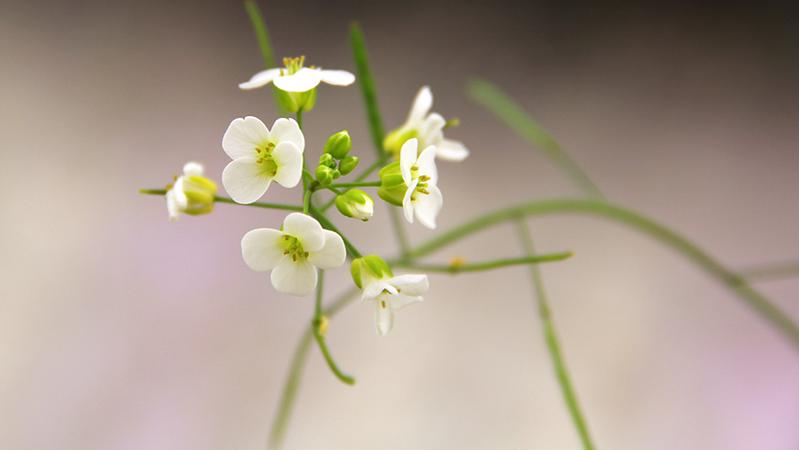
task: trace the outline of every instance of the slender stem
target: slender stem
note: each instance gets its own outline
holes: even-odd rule
[[[496,224],[521,217],[560,214],[585,214],[597,216],[615,221],[635,229],[672,248],[694,263],[718,281],[726,286],[748,305],[774,326],[799,352],[799,329],[789,316],[775,305],[765,296],[753,288],[740,276],[727,268],[696,245],[674,231],[636,212],[600,200],[582,199],[555,199],[521,204],[487,213],[439,235],[416,247],[409,256],[416,258],[422,257],[465,237]]]
[[[351,45],[356,66],[357,76],[366,107],[371,136],[373,141],[374,148],[378,158],[383,158],[383,142],[384,132],[383,125],[378,104],[374,80],[368,62],[369,59],[364,36],[362,31],[357,23],[352,23],[350,29]]]
[[[309,212],[311,196],[313,192],[311,189],[305,189],[305,191],[303,195],[303,213],[308,214]]]
[[[337,185],[336,186],[328,185],[329,186],[325,186],[325,189],[329,190],[338,196],[339,195],[343,194],[343,192],[335,188],[337,187],[341,187]],[[335,197],[334,200],[335,202]]]
[[[750,281],[768,281],[785,279],[799,276],[799,261],[792,261],[780,263],[770,263],[762,265],[754,266],[743,269],[739,272],[742,277]]]
[[[300,129],[304,128],[303,127],[303,111],[304,110],[300,109],[296,112],[296,120]]]
[[[355,181],[361,181],[365,179],[375,171],[381,168],[386,161],[385,154],[384,157],[379,158],[376,160],[369,166],[360,173],[355,179]]]
[[[312,322],[312,327],[314,336],[328,366],[337,378],[346,384],[355,385],[355,380],[352,376],[348,375],[341,371],[335,362],[326,343],[324,335],[325,331],[322,327],[326,319],[323,315],[322,303],[324,279],[324,271],[319,269],[314,314]]]
[[[270,209],[274,209],[292,211],[302,211],[304,207],[296,205],[274,203],[260,202],[256,202],[248,204],[240,204],[231,199],[231,198],[219,196],[215,196],[213,200],[217,203],[224,203],[242,206],[254,207]],[[153,195],[162,196],[166,194],[166,189],[140,189],[139,193],[147,195]]]
[[[531,265],[541,263],[561,261],[570,258],[574,254],[570,252],[560,252],[549,254],[533,255],[524,257],[514,258],[506,258],[488,261],[473,263],[460,263],[456,261],[448,265],[438,264],[409,263],[399,262],[395,266],[409,269],[420,270],[426,272],[434,272],[454,274],[485,271],[518,265]]]
[[[561,147],[549,133],[542,127],[519,106],[510,99],[504,92],[494,85],[486,81],[480,80],[475,80],[469,83],[467,90],[472,99],[488,109],[499,119],[511,128],[523,138],[541,150],[568,176],[585,192],[590,196],[598,198],[603,197],[598,187],[580,167]]]
[[[265,68],[269,69],[277,67],[272,49],[267,27],[260,10],[255,0],[245,0],[245,8],[256,36],[264,63]],[[282,114],[283,110],[278,97],[277,91],[273,90],[273,98],[278,111]]]
[[[326,216],[311,206],[309,210],[310,215],[316,218],[324,228],[337,233],[341,237],[348,252],[352,258],[356,258],[361,257],[361,253],[345,236]]]
[[[335,183],[328,186],[334,188],[341,188],[364,187],[378,187],[381,185],[381,181],[377,180],[377,181],[354,182],[344,183]]]
[[[591,450],[595,448],[589,433],[587,424],[582,411],[567,367],[560,346],[542,278],[539,268],[535,265],[531,265],[529,270],[537,301],[539,317],[543,327],[546,343],[560,388],[574,425],[580,437],[584,450]],[[531,255],[535,253],[533,241],[528,227],[524,219],[520,218],[516,220],[518,226],[519,238],[527,254]]]

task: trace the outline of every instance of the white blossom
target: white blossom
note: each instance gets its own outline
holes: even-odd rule
[[[400,165],[402,177],[407,187],[402,204],[405,218],[409,223],[413,223],[415,217],[424,226],[431,229],[436,229],[436,218],[443,205],[443,196],[437,185],[438,178],[435,160],[437,153],[437,147],[429,146],[417,154],[418,142],[415,137],[406,141],[401,148]]]

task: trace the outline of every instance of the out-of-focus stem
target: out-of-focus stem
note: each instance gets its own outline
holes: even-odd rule
[[[455,262],[447,265],[439,264],[409,263],[400,262],[393,265],[397,267],[422,271],[454,274],[486,271],[518,265],[532,265],[541,263],[561,261],[567,259],[573,255],[570,251],[549,254],[535,255],[517,258],[506,258],[488,261],[472,263],[463,263]]]

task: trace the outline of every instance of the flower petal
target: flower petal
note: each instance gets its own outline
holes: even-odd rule
[[[429,194],[425,195],[418,195],[414,207],[415,215],[422,225],[430,229],[436,229],[436,218],[443,205],[443,196],[437,186],[432,185],[428,187]]]
[[[188,198],[184,191],[184,186],[185,178],[181,176],[175,182],[172,188],[172,195],[176,205],[178,209],[184,209],[188,207]]]
[[[457,162],[462,161],[469,156],[469,151],[461,142],[447,139],[444,139],[437,144],[437,157],[444,160]]]
[[[324,269],[328,269],[341,266],[346,261],[346,250],[341,236],[334,232],[329,230],[323,230],[325,238],[324,244],[322,248],[309,254],[308,261],[317,267]]]
[[[427,137],[433,137],[436,135],[440,135],[443,129],[446,124],[446,120],[438,113],[432,113],[425,118],[418,128],[419,134],[424,140]],[[429,144],[434,142],[432,139],[423,141]]]
[[[202,176],[204,171],[203,167],[200,163],[194,162],[189,162],[184,165],[183,170],[184,175],[191,176]]]
[[[281,241],[283,233],[278,230],[266,228],[252,230],[246,233],[241,240],[242,257],[249,268],[255,271],[266,271],[271,270],[277,266],[285,257]]]
[[[254,89],[265,86],[276,78],[280,74],[281,68],[274,68],[258,72],[251,77],[247,82],[240,83],[238,87],[243,90],[249,90]]]
[[[279,76],[273,80],[274,85],[280,89],[287,92],[306,92],[316,87],[321,81],[320,69],[303,68],[291,75]]]
[[[415,126],[421,123],[431,108],[433,101],[433,97],[430,89],[427,85],[420,89],[415,98],[407,120],[408,125]]]
[[[351,84],[355,81],[355,76],[351,73],[347,71],[341,70],[321,70],[320,74],[322,82],[333,85],[340,86],[347,86]]]
[[[403,199],[403,212],[406,219],[409,223],[414,223],[414,205],[412,200],[412,196],[415,189],[419,181],[420,180],[416,179],[409,185],[407,190]]]
[[[170,221],[174,221],[178,219],[179,215],[179,210],[174,194],[174,192],[171,188],[166,194],[167,209]]]
[[[301,153],[304,152],[305,142],[304,136],[298,124],[294,119],[288,118],[279,118],[274,123],[271,130],[271,135],[272,139],[276,140],[278,144],[282,142],[290,142],[294,144]]]
[[[388,301],[381,301],[381,299],[376,299],[376,322],[378,334],[384,336],[393,328],[393,313],[392,308],[388,306]]]
[[[301,179],[302,175],[302,171],[303,157],[302,152],[298,150],[296,146],[290,142],[280,142],[272,152],[272,156],[277,164],[277,170],[273,179],[284,187],[289,188],[295,187]]]
[[[390,307],[395,311],[399,310],[411,304],[422,302],[423,298],[419,296],[413,296],[405,295],[399,294],[401,295],[392,296],[390,302]]]
[[[376,299],[377,297],[385,291],[392,295],[397,295],[397,289],[386,281],[384,280],[375,280],[373,281],[365,285],[363,289],[362,296],[362,300]]]
[[[299,212],[290,213],[284,220],[283,225],[283,232],[299,239],[305,252],[318,252],[324,245],[326,237],[320,224],[317,220],[310,216]]]
[[[233,160],[223,169],[222,179],[225,189],[234,201],[241,204],[246,204],[253,203],[265,194],[271,182],[271,178],[265,173],[253,157],[246,157]]]
[[[429,283],[427,275],[423,274],[404,274],[392,278],[386,281],[394,286],[395,286],[400,294],[412,296],[418,296],[426,293],[429,289]]]
[[[270,139],[270,132],[264,123],[258,118],[251,116],[234,119],[230,124],[223,136],[222,145],[225,152],[231,159],[236,159],[242,157],[250,157],[256,154],[255,150],[257,146],[261,145]]]
[[[271,271],[271,282],[276,290],[283,293],[299,296],[304,296],[310,294],[316,286],[317,280],[317,271],[315,267],[306,260],[298,261],[294,261],[290,258],[285,258]]]
[[[430,177],[429,184],[436,185],[438,178],[437,168],[435,163],[435,159],[437,155],[437,147],[433,146],[429,146],[423,150],[419,156],[416,163],[418,167],[418,175],[426,175]]]
[[[417,155],[418,141],[416,138],[411,138],[404,142],[401,148],[400,157],[400,165],[402,177],[406,185],[410,185],[412,180],[411,168],[416,163],[418,154]]]

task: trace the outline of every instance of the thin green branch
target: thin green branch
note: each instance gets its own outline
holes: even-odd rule
[[[324,228],[336,232],[341,237],[348,252],[352,258],[358,258],[362,256],[361,252],[354,246],[326,216],[311,206],[309,210],[310,215],[316,218]]]
[[[366,181],[356,182],[340,183],[336,183],[329,185],[329,187],[336,188],[341,188],[364,187],[378,187],[381,185],[381,181],[377,180],[378,181]]]
[[[493,84],[483,80],[474,80],[468,83],[467,92],[474,101],[488,109],[500,120],[512,129],[523,138],[541,150],[568,176],[585,192],[592,197],[603,198],[601,192],[597,186],[572,158],[567,154],[549,133],[501,90]]]
[[[584,415],[579,404],[574,386],[563,356],[557,335],[542,276],[537,265],[530,265],[530,271],[531,281],[535,291],[537,301],[539,317],[542,324],[546,343],[555,372],[557,380],[574,425],[581,440],[584,450],[593,450],[595,446],[592,441]],[[526,254],[531,255],[535,253],[533,241],[528,227],[524,219],[520,218],[516,220],[518,227],[519,239],[522,244]]]
[[[245,9],[248,15],[260,49],[264,63],[265,70],[277,67],[274,57],[274,53],[272,49],[271,42],[266,24],[262,14],[255,0],[245,0]],[[272,95],[278,111],[282,114],[284,110],[279,101],[277,91],[273,90]]]
[[[327,318],[323,314],[322,303],[324,279],[324,271],[319,269],[314,314],[312,321],[312,327],[314,336],[317,343],[329,368],[339,380],[350,385],[355,385],[355,379],[342,371],[340,369],[334,360],[326,343],[325,336],[327,323],[326,325]]]
[[[378,158],[383,158],[384,154],[383,147],[384,130],[377,99],[374,80],[368,63],[369,57],[365,42],[364,34],[357,23],[352,23],[350,27],[350,37],[354,60],[356,65],[356,71],[367,112],[369,127],[375,150]]]
[[[472,263],[463,263],[456,261],[448,265],[442,264],[407,263],[401,262],[396,264],[397,267],[418,270],[426,272],[433,272],[455,274],[486,271],[518,265],[533,265],[541,263],[561,261],[570,258],[574,254],[571,252],[561,252],[557,253],[545,254],[514,258],[506,258],[488,261]]]
[[[791,262],[771,263],[743,268],[739,273],[744,279],[754,282],[780,280],[790,278],[799,277],[799,261],[789,261]]]
[[[521,217],[561,214],[586,214],[602,217],[631,227],[672,248],[694,263],[718,281],[726,286],[748,305],[779,330],[798,351],[799,349],[799,329],[789,316],[774,304],[765,296],[753,288],[740,276],[727,268],[696,245],[677,233],[656,222],[633,211],[600,200],[582,199],[556,199],[521,204],[487,213],[439,235],[416,247],[409,256],[417,258],[427,255],[465,237],[494,225]]]
[[[215,196],[213,200],[217,203],[224,203],[242,206],[281,210],[292,211],[302,211],[303,207],[299,205],[281,204],[277,203],[257,202],[246,204],[241,204],[236,202],[231,198],[219,196]],[[166,189],[140,189],[139,193],[147,195],[155,195],[162,196],[166,194]]]

